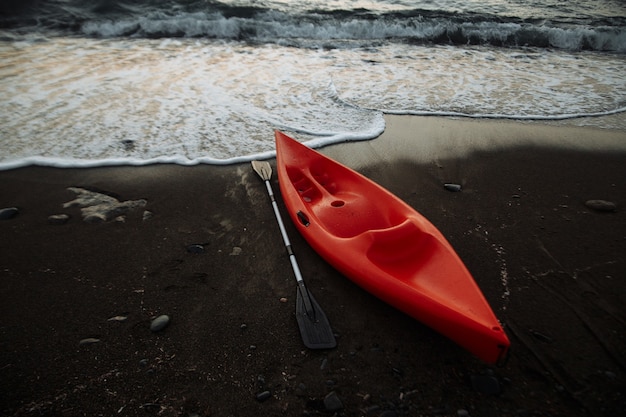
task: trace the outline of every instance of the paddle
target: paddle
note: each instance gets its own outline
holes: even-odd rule
[[[296,279],[298,286],[296,304],[296,316],[302,339],[306,347],[312,349],[329,349],[336,347],[336,341],[330,324],[326,316],[319,305],[306,287],[294,254],[276,202],[270,182],[272,172],[271,165],[267,162],[263,161],[252,161],[252,167],[265,183],[272,205],[289,257]]]

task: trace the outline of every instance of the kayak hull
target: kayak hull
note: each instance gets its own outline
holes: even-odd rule
[[[487,363],[500,363],[506,356],[510,343],[505,333],[472,276],[444,236],[423,216],[384,188],[349,168],[305,146],[281,132],[276,131],[277,167],[280,190],[291,219],[299,231],[313,248],[338,271],[369,292],[454,341]]]

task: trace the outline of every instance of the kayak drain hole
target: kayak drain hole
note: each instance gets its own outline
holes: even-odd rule
[[[331,206],[336,207],[340,207],[344,206],[345,202],[340,200],[336,200],[332,202],[331,201]]]
[[[497,326],[493,326],[492,329],[494,331],[499,331],[497,332],[501,331],[501,328]]]

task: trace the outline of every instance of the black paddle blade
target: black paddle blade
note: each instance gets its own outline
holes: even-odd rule
[[[306,347],[310,349],[330,349],[335,348],[337,344],[332,329],[328,320],[321,308],[310,293],[305,289],[305,295],[299,287],[297,291],[296,310],[296,317],[299,327],[302,339]],[[315,312],[314,317],[308,316],[304,297],[307,297]]]

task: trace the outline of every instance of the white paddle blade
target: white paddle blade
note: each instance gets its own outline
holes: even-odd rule
[[[271,166],[269,162],[263,161],[256,161],[256,160],[251,162],[252,166],[254,170],[263,180],[268,181],[271,179],[272,174],[272,170]]]

